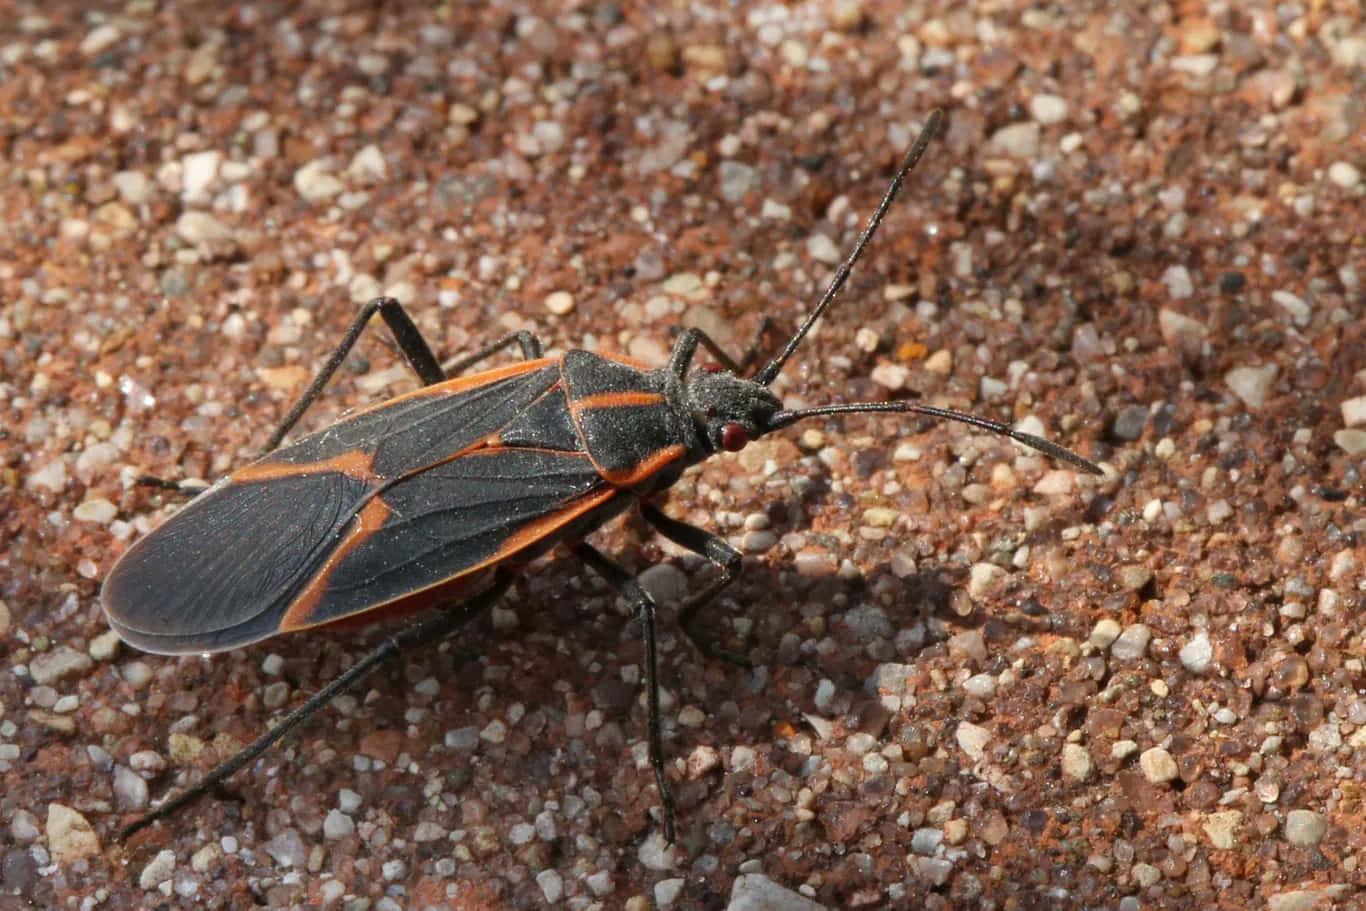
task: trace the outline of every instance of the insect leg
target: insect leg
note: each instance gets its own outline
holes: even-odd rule
[[[737,376],[744,376],[757,358],[763,339],[773,324],[772,318],[766,315],[761,317],[754,340],[738,361],[734,359],[714,340],[703,330],[692,328],[682,328],[678,330],[679,335],[688,334],[694,336],[693,349],[699,344],[724,368]]]
[[[650,762],[653,768],[662,804],[664,834],[667,842],[673,843],[675,839],[675,809],[672,796],[665,777],[660,719],[655,622],[656,605],[651,597],[629,572],[589,544],[580,543],[573,548],[576,554],[632,604],[641,621],[645,653],[645,682],[649,717],[647,739]]]
[[[490,587],[467,599],[435,612],[428,618],[396,632],[299,707],[290,712],[284,719],[265,734],[230,758],[212,769],[191,787],[121,829],[118,838],[123,840],[157,820],[171,815],[220,784],[292,731],[339,695],[382,665],[397,658],[403,649],[414,644],[430,645],[447,637],[484,611],[507,591],[514,577],[512,573],[496,574]]]
[[[671,518],[649,503],[641,502],[640,509],[643,517],[663,536],[676,544],[702,556],[718,568],[719,574],[701,590],[690,595],[682,604],[679,615],[679,622],[686,635],[704,655],[746,667],[751,663],[741,656],[719,649],[711,637],[703,636],[695,627],[698,612],[709,603],[740,574],[743,555],[722,538],[688,523]]]
[[[194,497],[208,489],[208,485],[202,481],[174,481],[148,474],[137,476],[133,482],[134,486],[160,489],[173,492],[186,497]]]
[[[425,386],[443,381],[445,377],[435,356],[419,330],[399,301],[393,298],[380,297],[366,303],[351,324],[340,343],[320,369],[313,380],[270,437],[261,454],[266,454],[276,449],[286,435],[314,402],[345,359],[376,312],[381,315],[405,359]]]
[[[444,377],[450,377],[460,373],[482,360],[510,346],[515,342],[519,345],[524,358],[528,361],[542,357],[542,345],[539,339],[529,331],[521,330],[510,333],[487,345],[471,353],[460,356],[442,365],[441,369]]]

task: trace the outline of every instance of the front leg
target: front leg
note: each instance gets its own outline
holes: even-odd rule
[[[703,655],[749,668],[751,663],[741,656],[721,650],[710,637],[701,636],[695,626],[697,614],[738,576],[742,567],[742,554],[721,537],[691,524],[671,518],[652,505],[642,502],[639,507],[645,520],[667,539],[705,558],[719,570],[718,575],[702,589],[687,597],[680,608],[679,622],[686,635]]]

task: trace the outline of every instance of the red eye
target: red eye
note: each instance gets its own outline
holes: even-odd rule
[[[720,437],[722,448],[728,451],[734,452],[743,449],[750,441],[750,437],[747,431],[743,426],[736,423],[730,423],[723,426]]]

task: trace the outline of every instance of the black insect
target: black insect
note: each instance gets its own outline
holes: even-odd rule
[[[1059,445],[983,418],[902,401],[786,409],[768,388],[839,292],[908,174],[941,125],[942,113],[933,112],[850,255],[819,302],[779,353],[750,378],[744,378],[750,357],[737,364],[699,329],[682,330],[663,368],[578,349],[547,359],[530,333],[511,334],[443,369],[398,301],[382,297],[365,306],[334,353],[270,439],[264,456],[208,489],[124,554],[105,579],[101,598],[112,627],[131,645],[165,655],[234,649],[283,632],[425,607],[441,608],[392,636],[266,734],[192,787],[124,828],[124,836],[173,812],[242,767],[319,708],[409,644],[439,642],[505,594],[518,568],[562,541],[633,604],[644,631],[649,754],[661,799],[664,835],[673,841],[675,815],[662,760],[654,603],[631,574],[582,538],[634,504],[659,534],[715,563],[720,573],[681,608],[685,630],[697,611],[738,575],[742,556],[721,537],[665,515],[647,497],[672,485],[687,467],[807,418],[867,412],[911,413],[955,420],[1005,435],[1093,474],[1100,468]],[[361,411],[285,447],[278,445],[335,372],[377,311],[424,387]],[[516,343],[525,360],[466,376],[453,375]],[[692,368],[700,345],[726,369]]]

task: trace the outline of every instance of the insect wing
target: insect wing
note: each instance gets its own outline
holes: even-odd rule
[[[285,631],[331,622],[411,598],[513,557],[531,558],[551,547],[567,529],[594,527],[631,503],[630,497],[607,485],[585,453],[494,447],[475,450],[404,478],[368,502],[314,579],[296,598],[278,625]]]
[[[343,553],[381,554],[396,568],[407,559],[394,548],[423,536],[450,533],[450,522],[405,520],[419,499],[458,495],[459,469],[446,466],[453,458],[492,437],[554,388],[560,377],[554,361],[537,360],[429,386],[357,414],[263,458],[206,492],[157,530],[132,546],[105,579],[101,600],[112,625],[129,643],[148,651],[169,654],[230,649],[280,632],[291,607]],[[399,590],[371,558],[346,577],[356,595],[346,603],[354,608],[365,600],[362,567],[368,565],[380,591]],[[417,549],[429,570],[421,578],[461,573],[461,565],[430,556],[431,545]],[[501,518],[508,533],[527,518],[511,505]],[[357,547],[364,537],[387,529],[384,546]],[[335,619],[321,599],[312,605],[319,622]],[[475,536],[493,534],[487,528],[473,527]],[[532,497],[525,504],[544,506],[545,500]],[[580,495],[589,482],[574,487]]]

